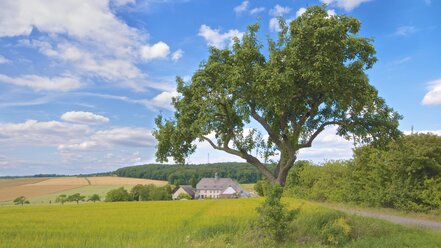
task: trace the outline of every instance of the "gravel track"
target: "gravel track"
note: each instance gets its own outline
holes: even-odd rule
[[[386,220],[394,223],[406,225],[410,225],[422,227],[432,229],[441,229],[441,222],[434,221],[428,220],[424,220],[412,218],[393,215],[381,213],[372,212],[363,210],[359,210],[343,208],[334,208],[336,209],[346,213],[364,216],[369,217],[377,218]]]

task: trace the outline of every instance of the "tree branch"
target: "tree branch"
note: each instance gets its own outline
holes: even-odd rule
[[[271,172],[265,165],[260,162],[260,160],[244,151],[241,151],[233,149],[227,146],[229,145],[224,143],[222,147],[217,145],[210,139],[204,136],[199,137],[203,140],[207,141],[214,149],[221,150],[231,154],[234,155],[238,156],[244,159],[249,163],[253,165],[265,176],[271,181],[275,181],[276,179],[274,175]]]
[[[323,131],[326,126],[339,124],[342,125],[346,125],[346,123],[341,121],[329,121],[321,124],[313,134],[312,134],[307,142],[303,144],[299,144],[298,146],[298,150],[299,149],[310,147],[312,146],[312,143],[317,136]]]
[[[251,107],[251,113],[252,117],[262,125],[269,135],[274,143],[280,148],[278,149],[282,148],[282,144],[278,136],[266,121],[262,116],[258,115],[254,107]]]

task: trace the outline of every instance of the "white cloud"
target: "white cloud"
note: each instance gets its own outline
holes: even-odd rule
[[[279,20],[278,18],[271,18],[269,22],[269,27],[270,31],[274,31],[276,32],[280,31],[280,27]]]
[[[238,15],[248,10],[249,1],[243,1],[241,4],[235,7],[234,8],[234,12]]]
[[[0,175],[19,175],[35,173],[82,173],[86,170],[92,172],[113,170],[117,166],[132,164],[144,161],[151,157],[156,141],[150,130],[136,127],[117,127],[101,130],[93,130],[87,125],[55,121],[46,121],[29,120],[19,123],[0,123]],[[20,155],[20,159],[12,158],[8,153],[12,149],[23,151]]]
[[[35,75],[23,75],[16,77],[11,77],[6,75],[0,74],[0,82],[21,86],[27,87],[39,91],[60,91],[64,92],[73,90],[78,88],[82,85],[79,80],[79,79],[73,76],[67,75],[60,76],[51,78]]]
[[[0,55],[0,64],[3,64],[10,63],[10,60],[6,59],[4,56]]]
[[[66,65],[76,70],[75,74],[84,77],[100,77],[106,81],[125,87],[129,87],[140,90],[150,86],[147,79],[147,74],[142,73],[137,64],[143,61],[149,61],[155,59],[162,59],[168,56],[170,49],[166,43],[161,42],[151,45],[147,42],[148,36],[144,31],[131,27],[119,19],[113,12],[111,8],[135,3],[135,0],[66,0],[62,1],[44,0],[29,1],[25,0],[3,0],[0,12],[0,37],[27,36],[35,29],[44,34],[26,42],[31,46],[36,48],[45,55],[70,64]]]
[[[250,10],[250,12],[251,15],[257,14],[262,12],[266,10],[265,9],[264,7],[257,7]]]
[[[98,131],[91,136],[90,139],[86,139],[80,142],[74,143],[65,143],[58,145],[58,150],[62,152],[71,152],[85,150],[92,150],[113,149],[116,147],[153,147],[156,141],[149,130],[142,128],[121,127],[107,130]]]
[[[329,9],[331,10],[327,10],[327,14],[330,16],[332,16],[336,15],[336,13],[334,9]]]
[[[109,122],[109,118],[108,118],[104,116],[95,114],[90,112],[76,111],[65,112],[61,117],[61,119],[65,121],[80,123],[89,124],[101,124]]]
[[[270,15],[273,16],[277,17],[282,16],[285,14],[287,14],[292,10],[288,7],[284,7],[278,4],[276,4],[269,12]]]
[[[296,13],[296,17],[298,17],[302,15],[302,14],[306,12],[306,8],[302,7],[303,8],[299,8]],[[334,9],[329,9],[331,10],[327,10],[327,14],[330,16],[332,16],[336,15],[336,13]]]
[[[213,46],[217,48],[223,48],[227,45],[231,45],[234,37],[241,39],[243,35],[243,33],[238,31],[237,29],[232,29],[225,33],[220,33],[220,29],[213,29],[208,26],[204,24],[200,27],[198,35],[204,38],[209,46]]]
[[[86,75],[97,75],[106,80],[120,80],[124,82],[128,80],[136,80],[140,81],[144,76],[142,72],[137,68],[130,58],[119,57],[107,57],[106,52],[98,54],[88,50],[87,48],[82,48],[81,45],[77,45],[70,42],[64,41],[52,46],[52,44],[46,41],[34,40],[27,45],[35,47],[42,53],[47,56],[55,58],[64,61],[72,63],[72,67],[76,68],[80,74]],[[105,57],[101,57],[104,53]]]
[[[103,45],[116,44],[132,44],[132,39],[139,35],[135,29],[131,28],[117,19],[110,10],[108,0],[99,0],[95,1],[83,0],[68,0],[62,1],[40,0],[29,1],[23,0],[5,0],[0,11],[0,36],[8,36],[29,35],[33,28],[37,29],[41,32],[45,32],[53,34],[62,33],[70,35],[78,38],[89,39],[96,41],[102,41]]]
[[[298,17],[302,15],[302,14],[306,12],[306,8],[302,7],[303,8],[299,8],[296,13],[296,17]]]
[[[429,91],[427,92],[423,98],[422,103],[424,105],[440,105],[441,103],[441,79],[438,79],[427,83],[430,86],[428,87]]]
[[[292,10],[288,7],[284,7],[278,4],[273,7],[275,8],[270,9],[269,14],[274,17],[272,17],[269,22],[269,27],[270,31],[274,31],[276,32],[280,31],[280,27],[278,17],[282,17],[285,14],[289,13]]]
[[[172,98],[177,96],[178,95],[177,91],[165,91],[156,96],[152,99],[151,104],[154,106],[171,110],[173,110],[172,102]]]
[[[363,3],[371,1],[369,0],[319,0],[323,3],[330,5],[336,5],[337,7],[345,9],[346,11],[350,11],[361,5]]]
[[[92,131],[88,126],[79,124],[73,124],[55,121],[42,122],[35,120],[28,120],[22,123],[0,123],[0,144],[11,146],[52,146],[58,143],[66,142],[66,140],[76,139],[79,137],[83,137]]]
[[[180,60],[183,56],[184,52],[180,49],[178,50],[173,53],[172,54],[171,56],[172,60],[176,62],[176,61]]]
[[[404,25],[399,27],[398,27],[394,34],[398,36],[407,36],[412,34],[416,32],[416,28],[414,26]]]
[[[336,134],[337,126],[332,126],[325,129],[314,141],[311,148],[307,148],[300,150],[299,155],[299,159],[310,160],[317,162],[322,162],[325,160],[348,159],[352,157],[353,153],[352,150],[353,146],[353,142],[347,140],[337,135]]]
[[[155,59],[162,59],[166,58],[169,54],[170,50],[169,46],[165,43],[161,41],[151,46],[147,45],[142,46],[141,50],[141,54],[142,58],[148,61]]]

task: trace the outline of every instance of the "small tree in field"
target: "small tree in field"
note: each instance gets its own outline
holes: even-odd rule
[[[101,199],[99,195],[98,194],[94,194],[90,196],[89,197],[87,201],[93,201],[91,202],[101,201]]]
[[[371,68],[376,61],[375,50],[371,39],[358,36],[361,22],[352,17],[344,15],[328,15],[324,7],[314,6],[287,25],[284,21],[280,20],[281,29],[277,41],[269,39],[267,56],[261,53],[262,45],[257,36],[259,24],[250,25],[242,40],[236,38],[232,49],[219,49],[212,47],[207,61],[202,63],[189,82],[184,82],[182,78],[177,78],[177,90],[179,94],[173,101],[175,112],[174,119],[165,119],[160,115],[156,120],[157,129],[153,133],[158,141],[156,156],[158,161],[166,162],[170,156],[178,163],[184,163],[186,157],[195,151],[194,140],[206,141],[215,149],[240,157],[257,168],[271,183],[284,185],[289,171],[294,165],[299,151],[311,147],[315,139],[326,127],[333,126],[337,127],[337,134],[358,143],[380,142],[399,136],[398,121],[401,117],[380,98],[377,91],[370,83],[365,71]],[[276,165],[272,171],[264,164],[270,157]],[[249,124],[260,125],[263,133]]]
[[[13,202],[17,205],[21,205],[23,206],[25,204],[30,204],[30,202],[25,198],[27,197],[21,196],[19,197],[16,198],[16,200],[15,198]]]
[[[62,204],[63,205],[67,200],[67,196],[64,194],[62,194],[58,196],[57,197],[55,201],[56,202],[58,202]]]
[[[86,196],[84,196],[79,193],[76,193],[67,197],[67,201],[72,202],[77,202],[75,203],[79,204],[79,201],[85,201]]]

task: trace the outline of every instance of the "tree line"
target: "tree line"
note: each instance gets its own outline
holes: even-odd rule
[[[254,183],[263,178],[256,168],[247,163],[235,163],[232,162],[228,163],[198,164],[190,164],[186,165],[178,164],[169,165],[165,164],[150,164],[120,168],[114,172],[118,176],[162,180],[166,180],[173,185],[191,185],[195,186],[200,179],[204,177],[213,177],[216,172],[218,173],[219,177],[228,177],[234,179],[240,183]],[[269,165],[267,166],[271,167],[273,166]]]
[[[152,184],[148,185],[143,185],[139,184],[136,185],[129,191],[123,187],[116,188],[107,192],[105,199],[106,202],[131,201],[151,201],[172,200],[172,189],[170,185],[166,185],[161,187],[156,186]]]
[[[312,200],[338,202],[349,202],[372,207],[383,207],[411,211],[425,212],[441,208],[441,137],[429,134],[415,134],[404,136],[397,141],[389,143],[386,147],[380,148],[371,145],[360,147],[354,150],[354,159],[343,161],[331,161],[319,166],[306,161],[299,161],[289,175],[285,191],[286,195],[298,197]],[[265,193],[266,181],[260,181],[256,185],[256,191],[261,194]]]
[[[171,200],[172,193],[172,189],[170,185],[160,187],[153,185],[144,185],[138,184],[133,187],[130,191],[122,187],[117,188],[111,190],[106,193],[104,200],[106,202],[133,201],[150,201]],[[61,194],[56,198],[55,202],[63,204],[66,202],[75,202],[78,204],[86,200],[86,196],[80,194],[80,193],[76,193],[71,195]],[[101,197],[97,194],[93,194],[87,198],[87,201],[101,201]],[[26,202],[26,199],[16,198],[16,204],[29,204],[29,201]]]

